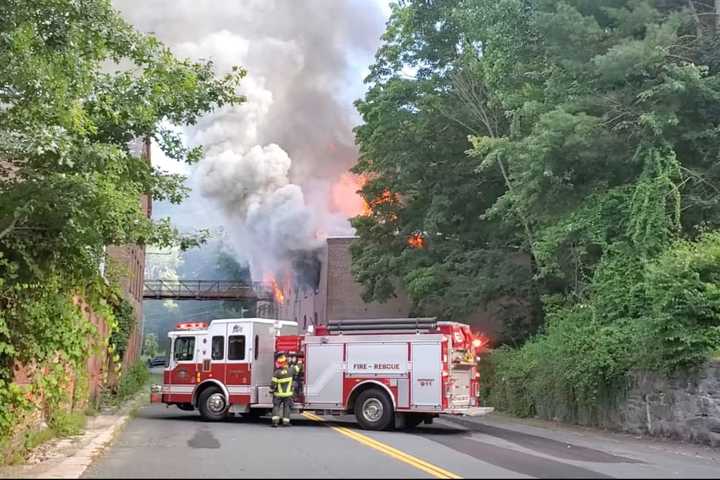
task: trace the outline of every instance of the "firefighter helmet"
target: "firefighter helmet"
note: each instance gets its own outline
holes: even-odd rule
[[[287,357],[284,355],[282,354],[277,357],[276,362],[280,365],[285,365],[287,362]]]

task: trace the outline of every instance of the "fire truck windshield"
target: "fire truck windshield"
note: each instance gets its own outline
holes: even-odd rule
[[[174,346],[174,359],[177,361],[192,361],[194,356],[195,344],[195,336],[182,336],[176,338]]]

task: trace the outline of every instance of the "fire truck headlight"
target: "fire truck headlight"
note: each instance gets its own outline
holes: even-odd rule
[[[472,346],[475,348],[479,348],[481,345],[482,347],[482,340],[481,340],[477,338],[472,341]]]

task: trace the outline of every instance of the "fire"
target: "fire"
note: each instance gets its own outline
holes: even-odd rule
[[[265,274],[263,277],[265,283],[270,285],[275,301],[280,304],[285,304],[285,295],[280,285],[273,274]]]
[[[349,217],[364,216],[368,216],[372,215],[375,208],[381,205],[397,202],[397,196],[388,189],[384,189],[381,195],[373,199],[368,202],[359,192],[367,182],[368,178],[362,175],[355,175],[348,173],[344,173],[340,178],[331,188],[331,199],[333,208],[341,212]]]
[[[285,298],[284,294],[282,290],[278,285],[274,278],[271,282],[272,289],[273,291],[273,295],[277,303],[282,304],[284,304],[285,300]]]
[[[421,232],[416,232],[408,236],[407,243],[411,248],[416,249],[423,249],[425,246],[425,240]]]
[[[368,215],[370,213],[370,208],[358,191],[362,189],[367,180],[364,176],[353,175],[349,173],[344,173],[336,183],[331,186],[331,196],[332,206],[335,210],[339,211],[348,217],[354,217],[360,215]]]
[[[379,205],[390,203],[395,200],[395,195],[392,194],[389,189],[385,188],[383,192],[380,197],[371,201],[369,208],[373,208]]]
[[[365,207],[362,214],[366,216],[373,214],[374,209],[381,205],[392,203],[397,200],[397,196],[391,192],[386,187],[380,196],[370,201],[369,203],[365,202]],[[392,212],[387,215],[393,221],[397,219],[397,216]]]

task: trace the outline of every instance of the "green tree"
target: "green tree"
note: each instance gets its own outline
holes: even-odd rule
[[[470,148],[469,135],[501,136],[509,127],[498,102],[488,97],[477,47],[463,30],[458,0],[435,2],[404,2],[395,6],[374,65],[366,82],[372,84],[365,98],[355,103],[365,122],[355,130],[362,157],[353,170],[369,178],[362,192],[372,210],[372,214],[357,217],[352,221],[360,237],[352,246],[354,276],[365,285],[365,299],[382,301],[394,294],[396,286],[402,286],[415,302],[417,313],[434,314],[449,318],[463,318],[479,305],[501,297],[532,298],[529,265],[521,259],[524,235],[521,222],[488,217],[487,212],[507,189],[501,170],[478,171],[480,160],[466,154]],[[480,106],[467,101],[468,97],[479,100]]]
[[[180,238],[167,219],[156,221],[146,218],[139,206],[140,195],[147,194],[155,200],[181,201],[186,196],[181,177],[154,169],[131,146],[138,139],[154,138],[169,157],[192,163],[201,157],[202,149],[185,147],[178,136],[160,125],[192,125],[201,116],[220,106],[242,102],[235,90],[245,71],[238,69],[219,79],[214,75],[212,62],[197,63],[177,58],[154,37],[136,32],[112,8],[109,0],[45,0],[35,1],[9,0],[0,3],[0,151],[0,378],[9,379],[12,362],[41,363],[59,353],[77,359],[87,353],[83,341],[87,327],[69,302],[72,294],[83,293],[92,300],[105,295],[98,269],[107,244],[157,244],[165,246],[179,241],[184,248],[193,244],[197,238]]]
[[[720,70],[718,13],[710,2],[659,0],[451,0],[431,2],[407,0],[396,4],[368,80],[372,87],[357,105],[365,123],[356,130],[362,156],[355,170],[370,178],[363,191],[373,213],[353,220],[361,238],[353,246],[354,274],[365,285],[367,297],[381,300],[402,284],[423,311],[458,315],[489,298],[527,293],[531,301],[543,299],[544,332],[518,351],[510,350],[498,358],[501,377],[513,379],[506,396],[528,400],[516,410],[529,414],[554,405],[572,414],[572,405],[590,404],[634,366],[677,367],[696,363],[717,347],[719,322],[711,281],[691,282],[695,277],[712,278],[714,255],[688,254],[700,245],[714,253],[714,237],[700,237],[705,232],[717,230],[720,220],[720,134]],[[423,249],[405,241],[416,231],[426,240]],[[512,259],[529,258],[529,268],[511,270]],[[657,310],[660,303],[675,312],[671,316]],[[694,301],[678,293],[692,287]]]
[[[158,353],[159,349],[159,345],[157,337],[154,333],[148,333],[144,335],[143,346],[143,353],[151,357],[155,357]]]

